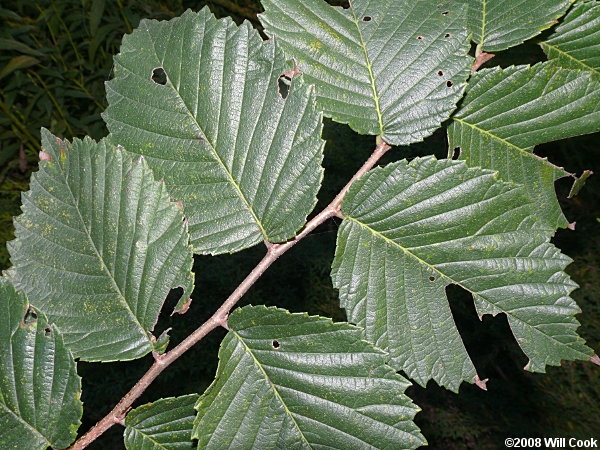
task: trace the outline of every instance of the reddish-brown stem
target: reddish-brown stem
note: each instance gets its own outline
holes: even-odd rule
[[[485,63],[491,59],[496,55],[491,53],[482,52],[476,59],[473,64],[471,69],[472,71],[476,71]]]
[[[341,203],[351,185],[375,165],[378,161],[391,147],[385,142],[378,140],[378,144],[373,153],[329,205],[307,223],[300,233],[293,239],[287,242],[279,244],[267,243],[268,250],[265,256],[210,318],[184,340],[171,350],[162,355],[155,355],[155,362],[134,386],[118,403],[110,412],[72,445],[70,450],[78,450],[86,447],[116,423],[122,423],[125,416],[135,401],[160,374],[166,368],[211,331],[220,326],[227,328],[227,319],[230,311],[267,269],[283,254],[325,221],[334,216],[341,216]]]
[[[489,53],[484,52],[482,49],[482,45],[480,44],[476,46],[475,56],[475,60],[471,68],[472,71],[476,71],[485,63],[491,59],[495,56],[495,54]]]

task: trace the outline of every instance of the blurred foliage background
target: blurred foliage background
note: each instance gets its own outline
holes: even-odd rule
[[[181,0],[16,0],[0,2],[0,270],[10,265],[4,242],[13,238],[12,217],[20,212],[20,193],[28,188],[29,175],[37,167],[41,126],[64,138],[90,136],[99,139],[107,133],[100,115],[105,106],[104,81],[111,76],[112,56],[117,53],[123,34],[131,32],[142,18],[169,19],[189,8],[197,10],[206,5],[218,16],[232,16],[236,21],[249,20],[257,27],[256,14],[261,10],[258,0],[210,0],[193,2]],[[600,437],[600,370],[589,363],[568,363],[548,369],[547,375],[524,372],[525,358],[515,342],[504,317],[478,319],[470,297],[458,288],[449,290],[453,314],[480,375],[490,378],[487,393],[471,385],[463,385],[459,396],[430,383],[427,389],[413,385],[408,393],[423,410],[416,418],[432,448],[504,448],[505,437]],[[335,246],[336,222],[328,222],[279,260],[248,293],[241,303],[268,304],[345,320],[328,274]],[[597,352],[600,348],[600,285],[597,278],[600,259],[600,181],[593,176],[577,198],[566,200],[570,180],[559,180],[557,190],[568,219],[577,223],[575,231],[559,230],[554,242],[576,261],[567,270],[581,287],[573,295],[582,309],[580,333]],[[237,254],[214,257],[196,257],[195,269],[197,284],[191,308],[185,316],[169,317],[176,296],[169,298],[156,330],[173,327],[171,343],[179,342],[210,315],[262,257],[265,249],[258,247]],[[79,363],[85,405],[82,432],[106,414],[151,364],[150,356],[134,362],[103,364]],[[138,404],[163,397],[203,391],[215,376],[218,346],[225,332],[219,329],[181,358],[152,385]],[[326,175],[317,210],[329,202],[369,155],[375,142],[372,137],[356,136],[350,129],[327,121],[324,136],[327,140],[325,164]],[[590,168],[600,175],[600,134],[594,134],[540,146],[537,152],[574,173]],[[422,143],[390,152],[384,162],[433,153],[444,158],[446,151],[445,133],[441,129]],[[534,42],[500,54],[486,65],[532,64],[545,58]],[[114,427],[90,448],[100,449],[122,448],[122,429]],[[344,0],[330,0],[340,5]]]

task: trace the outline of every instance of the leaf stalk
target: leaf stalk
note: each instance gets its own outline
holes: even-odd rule
[[[271,243],[267,241],[267,253],[263,258],[209,319],[171,350],[161,355],[155,355],[155,362],[142,377],[108,414],[89,430],[72,445],[68,450],[80,450],[85,448],[110,428],[117,423],[124,424],[125,416],[135,402],[155,379],[172,363],[176,360],[213,330],[221,326],[228,329],[227,322],[230,311],[262,275],[277,259],[324,222],[334,216],[342,217],[341,206],[343,199],[354,182],[376,165],[379,160],[391,147],[378,136],[377,145],[372,154],[328,206],[308,222],[299,234],[291,240],[284,243]]]

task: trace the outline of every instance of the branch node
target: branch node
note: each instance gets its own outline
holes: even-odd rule
[[[161,354],[159,353],[155,350],[153,350],[152,353],[152,355],[154,359],[156,362],[160,362],[164,357],[164,354]]]
[[[155,361],[152,366],[128,393],[122,398],[113,411],[107,415],[71,446],[71,450],[80,450],[86,447],[98,437],[116,423],[124,423],[125,417],[131,406],[162,371],[190,348],[201,340],[211,331],[220,326],[229,331],[228,322],[229,313],[235,305],[271,265],[275,261],[284,253],[320,225],[333,216],[343,217],[341,213],[341,203],[351,185],[359,178],[375,166],[381,157],[391,148],[382,138],[378,137],[377,146],[374,152],[332,202],[322,211],[310,220],[296,237],[284,243],[272,243],[265,239],[265,244],[268,249],[266,255],[212,316],[191,334],[175,347],[164,354],[158,354],[157,350],[151,351]],[[150,340],[156,343],[156,338],[150,334]],[[126,412],[119,413],[124,407]]]
[[[123,413],[118,413],[114,414],[113,419],[114,423],[116,424],[120,424],[124,426],[125,426],[125,418],[127,414],[132,408],[130,405]]]
[[[224,328],[228,331],[230,330],[228,326],[228,320],[229,314],[227,314],[221,319],[220,319],[218,324],[222,327]]]
[[[270,246],[267,246],[268,250],[267,254],[275,254],[279,251],[278,250],[282,245],[283,244],[274,243],[270,243]]]

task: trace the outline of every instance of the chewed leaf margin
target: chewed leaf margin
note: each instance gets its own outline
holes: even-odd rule
[[[156,181],[144,158],[135,157],[105,140],[96,142],[89,138],[71,142],[59,139],[43,128],[41,160],[38,171],[32,174],[29,191],[22,194],[22,214],[15,218],[15,239],[7,244],[12,260],[11,279],[49,319],[60,327],[65,341],[75,356],[87,361],[107,361],[136,359],[164,345],[166,335],[158,343],[151,334],[167,296],[172,289],[183,288],[180,305],[188,299],[194,287],[193,254],[187,231],[187,222],[179,206],[171,202],[165,184]]]
[[[325,447],[333,448],[374,447],[415,448],[426,443],[412,420],[418,409],[403,392],[411,384],[385,364],[386,353],[364,340],[362,329],[345,323],[334,323],[331,319],[264,306],[248,306],[232,311],[228,321],[229,332],[221,345],[216,379],[195,405],[198,411],[193,437],[199,439],[199,447],[210,449],[223,447],[244,448],[252,446],[263,448],[302,448]]]
[[[233,253],[266,241],[283,242],[293,237],[302,226],[315,205],[323,174],[322,113],[317,110],[314,86],[304,82],[301,73],[293,77],[285,99],[279,90],[279,78],[293,70],[295,64],[286,58],[274,40],[264,42],[258,32],[246,22],[238,26],[229,18],[217,19],[206,6],[198,14],[188,10],[180,17],[166,21],[142,21],[138,29],[125,37],[120,52],[115,58],[115,77],[106,84],[109,105],[103,116],[113,142],[123,145],[129,152],[145,156],[157,179],[164,179],[173,198],[181,203],[188,220],[194,252],[201,254]],[[158,83],[151,79],[158,67],[166,74],[166,81]]]

